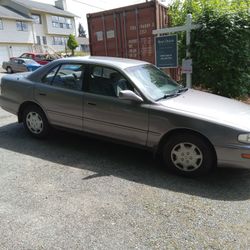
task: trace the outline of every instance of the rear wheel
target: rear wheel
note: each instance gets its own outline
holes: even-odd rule
[[[9,73],[9,74],[13,73],[13,71],[11,67],[9,65],[6,69],[7,73]]]
[[[49,131],[49,125],[46,117],[43,111],[38,107],[34,105],[28,105],[23,112],[23,121],[25,129],[33,136],[37,138],[43,138],[47,136]]]
[[[168,168],[180,174],[188,176],[196,176],[203,175],[209,172],[214,167],[215,163],[215,157],[214,152],[208,142],[201,137],[193,134],[184,133],[182,134],[174,135],[167,141],[163,148],[163,156],[164,162]]]

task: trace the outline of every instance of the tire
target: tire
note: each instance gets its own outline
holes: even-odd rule
[[[43,111],[38,106],[34,105],[28,105],[24,110],[22,115],[24,127],[27,132],[34,137],[39,138],[45,138],[48,136],[49,130],[49,124],[47,119]]]
[[[7,73],[9,74],[13,73],[13,71],[11,67],[9,65],[6,69]]]
[[[171,137],[165,144],[162,151],[163,155],[163,159],[165,164],[168,168],[176,173],[187,176],[199,176],[204,175],[211,171],[216,164],[214,151],[210,144],[200,136],[186,133],[177,134]]]

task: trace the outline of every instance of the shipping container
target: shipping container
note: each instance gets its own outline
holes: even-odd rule
[[[169,26],[169,18],[166,7],[156,1],[149,1],[144,3],[124,7],[100,12],[87,15],[89,34],[91,55],[96,56],[107,56],[120,57],[143,60],[155,64],[155,38],[152,32],[155,29],[165,28]],[[177,69],[171,69],[170,72],[173,78],[177,78]]]

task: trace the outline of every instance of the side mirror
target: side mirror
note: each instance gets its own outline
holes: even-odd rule
[[[123,90],[119,92],[119,99],[126,100],[134,101],[135,102],[142,103],[143,101],[143,99],[132,91],[130,90]]]

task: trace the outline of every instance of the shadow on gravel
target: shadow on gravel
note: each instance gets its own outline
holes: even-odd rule
[[[27,135],[20,124],[15,123],[0,127],[0,147],[12,151],[71,167],[93,171],[95,174],[85,177],[82,181],[87,181],[93,179],[111,175],[139,183],[155,187],[202,197],[218,200],[246,200],[250,198],[250,170],[245,170],[220,168],[210,175],[199,179],[194,179],[177,176],[169,173],[154,160],[152,154],[146,151],[103,141],[65,132],[57,131],[47,140],[36,140]]]

